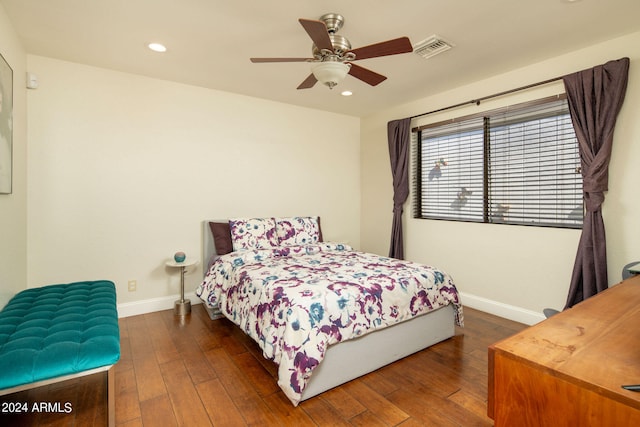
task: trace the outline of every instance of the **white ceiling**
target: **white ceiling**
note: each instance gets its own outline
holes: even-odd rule
[[[370,0],[314,1],[288,0],[261,1],[251,0],[0,0],[28,53],[172,81],[356,116],[365,116],[390,106],[421,98],[470,82],[514,69],[606,40],[640,30],[640,0],[400,0],[393,2],[374,2]],[[348,38],[354,48],[408,35],[413,45],[436,33],[454,44],[454,48],[430,59],[424,59],[413,53],[362,60],[357,64],[387,76],[387,80],[373,88],[350,76],[332,91],[319,84],[309,90],[295,90],[310,73],[308,63],[286,63],[252,64],[249,57],[310,57],[312,43],[297,18],[317,19],[330,11],[345,16],[345,25],[338,33]],[[154,53],[145,46],[150,42],[161,42],[169,48],[165,54]],[[355,94],[347,98],[339,95],[346,88]]]

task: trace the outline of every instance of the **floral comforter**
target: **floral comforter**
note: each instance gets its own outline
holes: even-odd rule
[[[355,338],[379,328],[383,328],[449,304],[454,304],[457,324],[462,325],[463,319],[459,296],[451,278],[446,274],[432,267],[356,251],[346,245],[330,243],[321,243],[310,245],[239,251],[220,256],[213,265],[195,293],[210,305],[218,304],[221,311],[259,344],[265,356],[279,365],[279,385],[295,406],[299,403],[302,392],[314,369],[323,359],[328,346],[348,339]]]

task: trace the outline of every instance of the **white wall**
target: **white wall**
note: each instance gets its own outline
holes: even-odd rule
[[[29,92],[28,204],[29,286],[104,278],[116,281],[119,304],[162,297],[179,293],[179,273],[163,265],[176,251],[183,250],[191,257],[201,257],[201,221],[205,219],[255,216],[320,215],[325,239],[348,240],[357,246],[360,240],[359,119],[216,91],[146,78],[37,56],[28,56],[28,69],[38,77],[40,88]],[[201,265],[185,278],[187,293],[200,284]],[[127,281],[137,280],[137,292],[127,292]],[[333,130],[329,135],[319,131],[321,123]]]
[[[235,216],[320,214],[327,239],[348,240],[366,251],[387,254],[393,202],[386,136],[386,122],[590,67],[627,55],[632,59],[627,97],[618,121],[611,164],[610,187],[604,206],[611,284],[618,282],[623,264],[640,258],[640,226],[637,222],[640,200],[636,197],[640,171],[633,163],[640,155],[640,123],[634,117],[640,105],[638,33],[393,108],[363,119],[343,116],[33,56],[26,57],[4,13],[0,7],[0,50],[14,68],[15,85],[14,138],[14,195],[0,197],[0,291],[9,294],[27,286],[107,277],[117,283],[120,304],[175,295],[178,291],[178,273],[164,268],[164,261],[179,249],[200,258],[200,220]],[[579,231],[420,220],[411,219],[409,202],[405,208],[406,258],[443,267],[453,275],[464,297],[463,303],[527,322],[535,321],[544,307],[563,307],[579,236]],[[560,83],[413,121],[413,126],[561,92]],[[25,103],[24,74],[27,69],[38,76],[41,88],[28,92],[28,112]],[[187,291],[196,288],[201,274],[201,265],[187,277]],[[331,139],[315,131],[320,123],[332,123]],[[127,280],[138,280],[138,291],[130,293],[126,290]]]
[[[12,195],[0,194],[0,309],[12,295],[26,287],[27,267],[27,252],[26,245],[27,225],[26,218],[27,206],[26,183],[26,128],[27,124],[26,115],[26,94],[25,83],[26,55],[10,22],[3,7],[0,3],[0,53],[13,71],[13,176]]]
[[[631,58],[629,81],[625,102],[618,119],[610,168],[610,186],[603,208],[607,237],[609,281],[612,285],[620,281],[622,268],[627,262],[640,261],[640,224],[638,220],[640,200],[637,196],[640,171],[634,160],[640,158],[640,122],[636,119],[640,107],[640,32],[538,63],[427,98],[395,107],[363,119],[361,128],[362,188],[362,249],[383,254],[388,254],[392,206],[392,188],[386,134],[386,123],[391,120],[412,116],[584,69],[626,56]],[[542,318],[541,311],[546,307],[561,309],[565,302],[580,233],[574,230],[421,220],[411,218],[410,198],[405,207],[405,254],[407,259],[440,266],[452,274],[463,297],[463,303],[530,324]],[[446,119],[563,92],[563,86],[560,82],[487,102],[412,120],[413,127]],[[434,80],[423,84],[438,85]]]

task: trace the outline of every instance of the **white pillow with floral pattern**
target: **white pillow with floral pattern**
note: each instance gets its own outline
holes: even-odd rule
[[[276,231],[276,223],[274,218],[250,218],[246,219],[239,218],[229,220],[233,250],[235,251],[245,249],[266,249],[278,246],[278,239]]]
[[[280,246],[290,246],[314,244],[320,242],[320,233],[318,217],[290,217],[286,218],[275,218],[278,241]]]

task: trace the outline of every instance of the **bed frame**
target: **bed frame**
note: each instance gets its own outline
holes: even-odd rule
[[[451,337],[455,334],[455,318],[453,306],[449,305],[390,327],[353,339],[329,347],[321,364],[313,371],[313,375],[302,394],[303,401],[332,388],[356,378]],[[202,225],[203,235],[203,269],[206,276],[208,262],[216,254],[215,247],[208,222],[223,222],[227,220],[205,220]],[[212,320],[223,316],[217,307],[213,308],[203,304]]]

